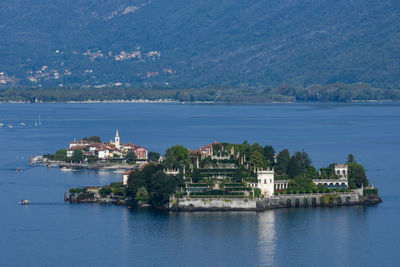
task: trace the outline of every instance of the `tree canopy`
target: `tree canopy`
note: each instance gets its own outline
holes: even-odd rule
[[[276,165],[275,171],[279,174],[283,174],[287,173],[287,171],[290,159],[290,154],[288,149],[284,149],[278,154],[277,159],[277,167]]]
[[[184,186],[182,176],[180,175],[168,175],[164,173],[162,165],[149,164],[144,167],[143,170],[136,170],[130,174],[128,181],[128,185],[127,192],[128,196],[135,198],[140,188],[144,187],[148,191],[150,201],[154,207],[160,207],[168,203],[170,195],[176,192],[177,188]]]
[[[363,186],[365,187],[369,185],[369,182],[366,176],[365,170],[363,166],[357,163],[354,162],[350,162],[346,165],[348,165],[348,175],[349,187],[352,189],[356,188],[360,188]]]
[[[95,143],[100,143],[102,142],[100,137],[98,136],[90,136],[92,137],[87,138],[89,137],[84,137],[83,140],[85,140]]]
[[[73,153],[73,154],[70,159],[73,162],[81,162],[83,159],[83,154],[82,150],[78,150],[80,149],[76,150]]]
[[[150,151],[148,154],[148,161],[151,162],[158,162],[161,156],[160,154],[156,152]]]
[[[181,145],[176,145],[166,150],[166,152],[164,164],[169,168],[181,168],[184,164],[187,168],[189,163],[188,157],[189,155],[189,150],[183,146]]]
[[[288,175],[293,178],[296,176],[306,172],[307,168],[312,166],[312,164],[311,160],[306,152],[302,151],[303,152],[296,152],[292,157],[289,162],[287,172]]]
[[[251,155],[251,162],[256,169],[261,168],[263,168],[265,165],[262,155],[258,150],[255,150]]]

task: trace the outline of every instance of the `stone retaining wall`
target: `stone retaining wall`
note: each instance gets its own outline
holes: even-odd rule
[[[259,211],[277,208],[296,207],[330,206],[363,205],[368,205],[380,203],[381,201],[378,195],[365,197],[358,190],[353,192],[348,192],[317,194],[295,194],[281,195],[263,199],[231,198],[193,198],[189,197],[177,198],[171,198],[168,209],[173,210],[193,211],[198,210],[254,210]]]

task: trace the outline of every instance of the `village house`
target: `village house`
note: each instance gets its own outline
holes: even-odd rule
[[[132,144],[133,143],[123,144],[120,140],[118,130],[116,130],[116,134],[113,140],[105,143],[93,142],[85,139],[83,140],[75,140],[69,144],[69,148],[66,149],[67,157],[72,157],[75,150],[81,150],[84,152],[84,156],[95,156],[99,159],[106,159],[117,158],[124,159],[129,152],[133,152],[138,160],[142,162],[146,162],[148,158],[148,152],[146,148]]]

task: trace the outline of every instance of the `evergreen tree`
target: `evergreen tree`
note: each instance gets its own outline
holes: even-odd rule
[[[349,154],[347,158],[347,162],[350,163],[355,163],[355,161],[356,163],[355,158],[353,154]]]
[[[275,154],[275,152],[274,147],[266,145],[268,146],[264,146],[263,151],[263,155],[266,162],[267,162],[269,166],[273,166],[275,162],[274,158]]]
[[[308,168],[313,166],[311,160],[306,152],[302,151],[303,152],[296,152],[292,157],[289,162],[287,172],[288,175],[292,178],[301,174],[305,173]]]
[[[365,170],[363,166],[359,164],[354,162],[347,163],[348,167],[348,176],[349,186],[351,189],[360,188],[363,186],[365,187],[369,185],[369,182],[366,176]]]
[[[255,150],[257,151],[254,151],[251,155],[251,162],[255,168],[260,168],[264,167],[265,164],[264,163],[262,155],[259,151]]]
[[[81,162],[83,159],[83,154],[82,150],[76,150],[73,153],[72,157],[71,155],[71,161],[74,162]]]
[[[277,159],[277,165],[275,169],[275,170],[278,174],[282,174],[287,173],[287,170],[290,159],[290,154],[288,150],[289,149],[284,149],[278,154]]]

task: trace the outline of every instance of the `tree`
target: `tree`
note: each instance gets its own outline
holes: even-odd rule
[[[266,145],[263,149],[263,156],[265,160],[268,164],[269,166],[273,166],[275,162],[274,158],[275,156],[275,151],[273,147],[271,146]]]
[[[134,199],[136,201],[148,201],[149,199],[149,195],[147,189],[144,187],[140,187],[137,191],[137,193]]]
[[[254,151],[251,155],[251,162],[256,169],[264,167],[265,164],[264,163],[262,155],[259,151],[255,150],[257,151]]]
[[[128,162],[135,162],[137,158],[135,153],[133,151],[129,151],[131,152],[128,152],[125,158],[127,161]]]
[[[355,161],[356,163],[355,158],[353,154],[349,154],[347,158],[347,163],[355,163]]]
[[[71,161],[74,162],[81,162],[83,159],[83,154],[82,150],[76,150],[73,153],[72,157],[71,155]]]
[[[303,152],[296,152],[292,157],[289,162],[287,172],[288,175],[292,178],[301,174],[305,173],[308,168],[312,166],[312,164],[311,160],[306,152],[302,151]]]
[[[99,192],[103,197],[112,193],[112,190],[110,186],[103,186],[99,191]]]
[[[192,175],[192,182],[195,183],[199,182],[202,178],[201,173],[199,169],[195,168]]]
[[[304,193],[309,192],[309,193],[313,191],[313,190],[317,190],[317,186],[312,182],[312,178],[307,176],[303,174],[297,176],[292,180],[291,180],[289,185],[291,189],[295,190],[297,192],[302,192]]]
[[[288,150],[289,149],[285,149],[280,152],[279,153],[277,157],[277,164],[276,169],[275,169],[277,173],[282,174],[287,173],[287,170],[290,159],[290,154]]]
[[[149,162],[158,162],[159,160],[161,155],[159,153],[151,151],[150,153],[149,151],[148,158]]]
[[[92,136],[88,138],[86,137],[82,139],[85,140],[95,143],[100,143],[102,142],[100,137],[98,136]]]
[[[255,151],[261,152],[259,153],[263,154],[263,148],[256,142],[254,143],[250,146],[250,152],[251,156]]]
[[[150,179],[150,184],[148,189],[150,193],[152,205],[156,207],[160,207],[164,205],[169,202],[169,198],[171,194],[175,193],[178,188],[183,186],[183,179],[179,176],[169,175],[165,174],[161,169],[152,175]]]
[[[160,207],[168,203],[170,195],[176,192],[176,190],[184,185],[183,180],[181,175],[174,176],[165,174],[163,170],[163,166],[160,164],[147,164],[142,170],[138,169],[131,173],[128,180],[128,187],[127,192],[128,196],[135,198],[140,188],[142,187],[146,188],[150,198],[150,201],[154,207]]]
[[[184,166],[188,167],[189,163],[188,157],[189,155],[189,150],[183,146],[181,145],[175,145],[167,150],[166,152],[164,164],[165,164],[167,168],[179,168]]]
[[[369,182],[366,176],[365,170],[363,166],[359,164],[354,162],[347,163],[348,167],[348,177],[349,187],[352,189],[364,187],[369,185]]]
[[[57,150],[54,156],[54,158],[55,160],[64,161],[67,155],[66,150],[67,149],[59,149],[61,150]]]

